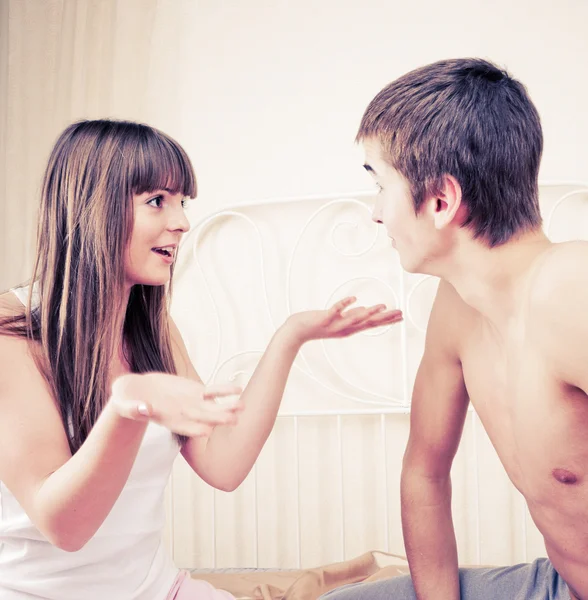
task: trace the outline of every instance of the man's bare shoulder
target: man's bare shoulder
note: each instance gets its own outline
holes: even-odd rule
[[[586,360],[588,356],[588,320],[586,314],[588,306],[588,242],[576,241],[554,245],[546,254],[541,261],[531,285],[529,300],[528,323],[529,334],[549,358],[555,368],[563,379],[575,385],[581,380],[583,386],[586,385],[585,376],[578,377],[585,371]]]
[[[431,315],[432,318],[445,320],[445,326],[463,326],[464,320],[471,319],[475,313],[474,309],[465,302],[453,286],[448,282],[444,280],[440,280]]]
[[[459,353],[464,332],[468,331],[476,313],[461,297],[453,286],[445,280],[441,280],[436,295],[427,328],[426,349],[442,349],[457,355]]]
[[[456,290],[448,281],[441,279],[438,288],[436,296],[435,303],[438,311],[441,311],[445,314],[451,314],[455,313],[456,317],[464,308],[468,307]]]
[[[588,292],[588,241],[574,241],[564,243],[554,244],[541,259],[536,272],[532,280],[529,299],[532,318],[545,319],[547,310],[561,311],[562,303],[568,306],[576,305]],[[570,319],[574,315],[560,315],[565,319]]]

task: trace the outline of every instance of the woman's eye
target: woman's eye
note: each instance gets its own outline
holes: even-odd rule
[[[147,204],[153,206],[157,208],[160,208],[163,201],[163,197],[161,196],[157,196],[147,201]]]
[[[183,208],[186,209],[188,206],[189,199],[183,199],[181,202]]]

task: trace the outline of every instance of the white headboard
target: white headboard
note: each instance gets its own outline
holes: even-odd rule
[[[382,231],[371,222],[370,196],[358,194],[352,197],[327,197],[286,200],[234,207],[211,216],[192,230],[185,240],[174,286],[174,316],[184,333],[193,358],[205,380],[243,382],[255,365],[272,334],[292,311],[325,307],[347,295],[355,294],[362,303],[386,302],[391,307],[405,306],[406,295],[424,292],[435,285],[413,287],[421,278],[404,278],[396,255]],[[411,338],[421,339],[426,321],[421,313],[413,311],[403,327],[392,327],[346,340],[311,343],[304,347],[292,373],[292,383],[287,391],[283,405],[283,414],[306,415],[327,412],[389,410],[407,407],[409,397],[406,360],[390,368],[396,354],[405,355],[404,349]]]
[[[169,539],[178,565],[189,567],[296,567],[336,561],[373,549],[403,553],[399,516],[398,480],[407,431],[411,388],[422,352],[426,326],[437,283],[435,278],[404,273],[385,233],[371,221],[372,195],[364,193],[256,202],[223,209],[195,225],[185,237],[176,270],[172,314],[183,335],[194,364],[205,382],[246,382],[274,331],[291,312],[326,306],[347,295],[356,295],[360,304],[384,303],[404,310],[404,323],[342,340],[306,344],[292,370],[276,428],[249,479],[232,495],[212,491],[178,463],[168,497],[170,513]],[[544,552],[518,495],[509,484],[473,411],[454,468],[454,511],[461,560],[471,563],[515,562]],[[541,187],[541,203],[547,233],[555,240],[588,238],[588,185],[572,183],[545,183]]]

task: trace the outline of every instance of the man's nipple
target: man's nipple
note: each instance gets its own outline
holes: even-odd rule
[[[578,477],[572,472],[568,470],[560,468],[555,468],[552,472],[553,477],[559,482],[565,484],[574,484],[578,482]]]

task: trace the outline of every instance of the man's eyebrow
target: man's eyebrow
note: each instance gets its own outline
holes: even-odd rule
[[[377,175],[376,171],[368,164],[367,163],[363,165],[364,169],[369,172],[375,175]]]

